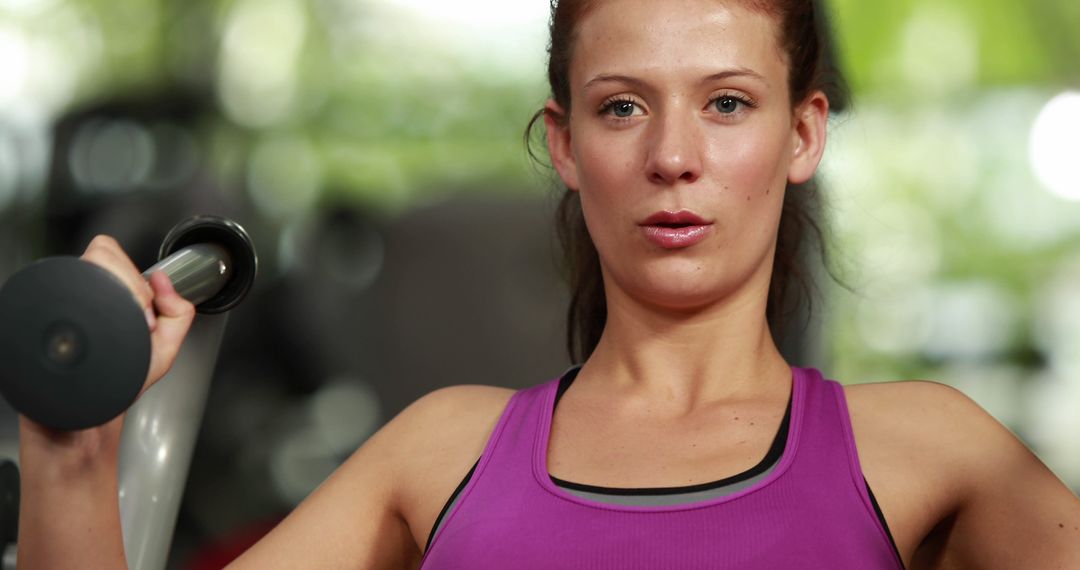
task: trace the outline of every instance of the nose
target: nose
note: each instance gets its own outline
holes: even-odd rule
[[[700,135],[699,128],[692,117],[674,113],[670,113],[665,116],[657,117],[652,123],[646,171],[649,180],[655,184],[672,185],[679,183],[693,183],[701,177],[703,164],[700,153]]]

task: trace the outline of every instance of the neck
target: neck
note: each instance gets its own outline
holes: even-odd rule
[[[699,404],[721,400],[768,397],[787,397],[791,371],[774,343],[765,317],[764,296],[746,292],[694,311],[675,311],[646,305],[616,291],[608,291],[608,319],[600,342],[582,370],[582,375],[592,382],[602,383],[605,391],[643,397],[653,402],[669,402],[676,408],[691,409]]]

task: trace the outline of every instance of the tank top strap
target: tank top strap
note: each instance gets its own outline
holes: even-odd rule
[[[804,388],[803,418],[797,425],[793,417],[793,429],[801,429],[798,458],[793,466],[794,477],[801,481],[813,481],[819,493],[831,493],[835,500],[851,501],[849,512],[858,516],[868,528],[876,529],[883,543],[891,545],[892,541],[876,513],[863,476],[843,386],[834,380],[825,379],[819,370],[811,368],[795,368],[795,374],[802,375]]]
[[[794,374],[802,380],[794,384],[802,387],[801,397],[795,396],[795,416],[792,422],[792,432],[798,443],[798,450],[795,466],[801,479],[810,480],[817,475],[831,474],[828,479],[842,485],[853,485],[856,475],[859,471],[857,459],[852,456],[854,449],[846,407],[838,397],[842,395],[842,388],[837,382],[826,379],[818,370],[811,368],[794,368]],[[839,477],[841,473],[848,476]]]

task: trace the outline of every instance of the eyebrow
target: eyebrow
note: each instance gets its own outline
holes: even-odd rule
[[[743,68],[739,67],[722,71],[702,78],[701,83],[705,83],[737,77],[746,77],[757,80],[768,85],[768,81],[760,74],[748,68]],[[597,84],[612,82],[616,82],[628,84],[636,87],[640,87],[648,85],[645,81],[631,76],[615,74],[601,74],[589,80],[583,87],[587,89]]]

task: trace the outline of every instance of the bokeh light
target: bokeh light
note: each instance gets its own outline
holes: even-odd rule
[[[297,94],[297,68],[307,29],[307,17],[305,7],[299,0],[241,0],[231,7],[223,37],[219,66],[219,93],[224,109],[230,118],[245,126],[264,127],[284,120],[292,110]]]
[[[145,182],[155,162],[155,149],[154,140],[149,131],[141,124],[128,120],[99,119],[90,121],[82,125],[75,135],[69,156],[69,167],[78,188],[91,193],[104,193],[128,191],[135,189]]]
[[[438,49],[454,53],[463,65],[471,67],[481,65],[486,72],[498,70],[498,75],[491,75],[490,80],[533,80],[543,69],[542,53],[547,40],[546,25],[548,14],[548,3],[543,1],[471,0],[448,2],[441,0],[379,0],[383,4],[401,10],[408,15]]]
[[[978,36],[970,21],[964,13],[945,3],[923,4],[917,6],[914,13],[904,25],[899,52],[901,67],[909,91],[918,93],[918,98],[940,96],[961,91],[974,86],[979,67]]]
[[[1080,92],[1070,91],[1055,96],[1041,110],[1032,127],[1030,138],[1029,153],[1032,168],[1042,184],[1052,193],[1069,200],[1080,201]]]
[[[8,104],[21,98],[27,83],[31,67],[29,42],[23,33],[19,29],[8,26],[0,25],[0,76],[4,77],[0,84],[0,104]]]
[[[247,179],[249,193],[255,205],[264,215],[274,220],[282,220],[304,216],[314,204],[322,187],[323,176],[321,164],[310,142],[299,136],[280,135],[271,137],[258,143],[251,156]]]
[[[0,130],[0,211],[4,210],[15,198],[18,188],[20,170],[17,153],[12,140]]]

